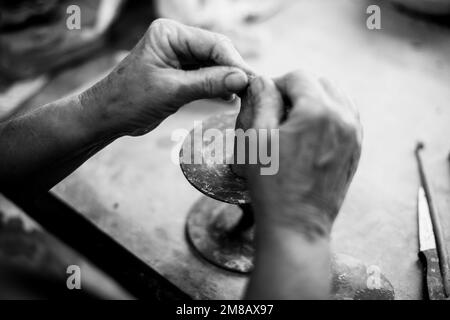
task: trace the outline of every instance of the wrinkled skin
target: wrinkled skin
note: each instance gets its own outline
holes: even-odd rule
[[[327,80],[309,75],[304,72],[297,71],[272,81],[261,76],[251,81],[244,104],[251,107],[250,113],[252,117],[251,127],[258,129],[279,129],[279,171],[273,175],[260,175],[260,165],[246,165],[246,173],[255,215],[255,267],[246,292],[246,297],[250,299],[328,299],[331,291],[331,270],[330,233],[333,222],[340,208],[356,169],[361,150],[362,131],[357,112],[350,100]]]
[[[107,77],[81,96],[81,100],[86,109],[91,110],[97,105],[110,105],[106,110],[101,110],[104,116],[104,120],[108,122],[108,128],[117,128],[119,134],[142,135],[155,128],[158,124],[185,104],[198,99],[223,97],[227,98],[244,89],[248,84],[247,74],[253,73],[249,66],[245,63],[228,38],[222,35],[183,25],[167,19],[158,19],[152,23],[145,35],[126,58]]]
[[[4,184],[16,187],[26,181],[26,187],[50,189],[91,156],[118,138],[125,135],[141,135],[149,132],[184,105],[198,99],[215,98],[228,98],[248,87],[248,74],[253,73],[228,39],[224,36],[197,28],[190,27],[165,19],[158,19],[151,24],[143,37],[131,52],[110,74],[90,88],[80,94],[54,101],[27,114],[7,121],[0,124],[0,181]],[[20,149],[16,146],[27,146]]]
[[[326,79],[314,77],[298,70],[274,81],[260,77],[252,80],[247,95],[245,105],[252,105],[252,109],[243,112],[252,113],[253,128],[279,129],[280,157],[280,168],[277,174],[264,176],[259,174],[258,166],[247,166],[252,199],[258,203],[258,207],[272,208],[273,210],[262,210],[259,219],[267,220],[291,228],[300,228],[327,235],[344,199],[358,163],[361,151],[362,130],[357,111],[348,97]]]

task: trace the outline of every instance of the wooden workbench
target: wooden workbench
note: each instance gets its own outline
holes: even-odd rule
[[[307,68],[329,76],[351,94],[360,109],[364,130],[363,152],[359,168],[332,234],[334,251],[348,254],[380,267],[395,287],[397,299],[417,299],[421,297],[421,272],[417,257],[418,243],[416,216],[416,198],[418,178],[413,152],[416,141],[421,138],[426,144],[425,156],[427,168],[435,190],[435,199],[446,230],[450,230],[450,171],[446,160],[450,147],[450,29],[416,20],[382,5],[382,30],[367,30],[365,8],[373,2],[343,0],[305,1],[296,1],[275,17],[258,26],[264,40],[259,57],[249,61],[260,73],[275,76],[299,68]],[[190,129],[195,121],[232,107],[217,102],[201,101],[185,107],[145,137],[120,139],[95,156],[52,190],[59,196],[175,284],[195,298],[216,299],[237,299],[241,297],[247,278],[219,269],[204,261],[189,248],[185,238],[184,229],[188,210],[201,195],[185,179],[178,165],[172,163],[171,156],[175,143],[171,139],[171,133],[178,128]],[[66,94],[80,84],[95,79],[114,62],[109,56],[99,58],[59,76],[28,105],[40,105]],[[450,231],[446,240],[450,245]]]

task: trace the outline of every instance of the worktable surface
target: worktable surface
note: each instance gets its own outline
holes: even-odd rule
[[[382,30],[367,30],[365,10],[370,2],[343,0],[293,1],[287,9],[257,27],[262,40],[260,56],[248,61],[262,74],[276,76],[298,68],[307,68],[330,77],[350,94],[360,109],[364,130],[363,152],[359,168],[332,233],[333,251],[352,255],[370,265],[378,265],[394,286],[397,299],[421,299],[421,271],[417,256],[418,244],[416,198],[419,181],[413,150],[418,139],[425,142],[424,159],[435,191],[435,200],[450,242],[450,173],[447,158],[450,148],[450,29],[417,20],[386,7],[382,7]],[[196,121],[231,108],[223,103],[202,100],[185,107],[148,135],[137,138],[125,137],[116,141],[91,159],[52,191],[179,287],[197,299],[240,299],[248,277],[222,270],[204,261],[189,248],[184,231],[188,210],[202,195],[186,181],[178,165],[170,160],[176,143],[170,139],[173,130],[180,128],[191,129]],[[94,80],[112,64],[112,57],[98,57],[93,61],[69,71],[55,79],[29,105],[38,105],[58,98],[78,83]]]

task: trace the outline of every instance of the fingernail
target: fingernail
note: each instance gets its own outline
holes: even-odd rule
[[[237,92],[242,90],[247,86],[248,82],[248,78],[246,74],[242,72],[234,72],[227,75],[224,80],[225,85],[228,91],[233,92]]]

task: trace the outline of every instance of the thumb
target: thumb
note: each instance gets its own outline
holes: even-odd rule
[[[184,76],[182,77],[183,87],[183,94],[193,100],[209,98],[219,98],[229,96],[234,93],[237,93],[245,89],[248,85],[249,80],[247,74],[238,68],[217,66],[218,67],[211,67],[188,71],[184,71]]]
[[[243,95],[241,101],[241,108],[236,121],[236,129],[241,129],[245,131],[251,129],[257,131],[257,141],[256,145],[257,151],[258,166],[243,166],[239,164],[238,155],[245,155],[245,159],[250,159],[249,150],[256,150],[250,144],[253,142],[245,140],[245,144],[235,142],[234,157],[236,165],[232,165],[233,172],[239,176],[244,177],[248,177],[247,170],[255,170],[250,168],[259,168],[264,163],[268,163],[261,160],[261,154],[268,154],[267,149],[270,145],[270,150],[271,157],[278,156],[278,152],[271,148],[274,144],[278,149],[277,141],[272,141],[272,129],[278,128],[283,114],[284,106],[282,97],[273,80],[262,76],[258,76],[251,79],[248,88]],[[261,168],[261,173],[269,169]]]
[[[252,121],[252,125],[254,128],[269,129],[277,128],[284,114],[284,105],[282,97],[273,80],[260,76],[259,76],[251,80],[247,94],[246,100],[242,105],[245,109],[245,106],[252,109],[251,113],[253,117]]]

